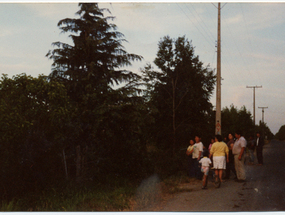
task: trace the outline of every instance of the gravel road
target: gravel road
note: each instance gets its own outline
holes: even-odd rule
[[[285,159],[285,142],[281,142],[273,139],[270,143],[264,146],[264,166],[250,165],[246,165],[246,170],[247,178],[246,182],[242,183],[235,182],[232,178],[221,184],[221,188],[215,188],[213,183],[209,181],[207,190],[201,190],[201,182],[194,184],[184,184],[190,191],[175,194],[172,198],[161,204],[155,211],[174,211],[209,212],[207,211],[218,212],[259,211],[285,211],[285,168],[284,163]]]

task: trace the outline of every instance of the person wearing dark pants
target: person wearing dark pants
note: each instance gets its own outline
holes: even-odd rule
[[[187,149],[186,154],[188,157],[188,176],[191,177],[195,177],[195,171],[194,167],[195,163],[195,159],[193,159],[194,144],[194,140],[191,139],[190,142],[190,144],[188,148]]]
[[[196,135],[195,137],[195,141],[193,153],[193,157],[192,157],[194,161],[195,177],[200,180],[201,180],[203,176],[199,166],[199,162],[203,155],[203,144],[202,144],[200,136]]]
[[[234,137],[232,133],[229,133],[228,137],[229,139],[229,143],[228,141],[227,145],[229,149],[229,161],[226,165],[226,174],[225,179],[229,179],[230,178],[230,174],[231,170],[233,172],[235,176],[234,179],[238,178],[237,177],[234,163],[234,156],[232,152],[232,150],[235,140],[234,142]]]
[[[256,154],[258,162],[257,166],[258,165],[263,165],[263,152],[264,140],[261,136],[260,132],[257,132],[256,135]]]

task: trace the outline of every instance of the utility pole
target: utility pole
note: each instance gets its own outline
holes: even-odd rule
[[[262,88],[262,86],[245,86],[248,88],[253,88],[253,121],[255,127],[255,88]]]
[[[264,125],[264,109],[267,109],[269,107],[258,107],[258,108],[262,109],[262,122]]]
[[[217,53],[217,75],[216,94],[216,117],[215,130],[215,134],[217,134],[221,135],[221,22],[220,15],[221,7],[219,2],[218,4],[218,30]]]
[[[269,108],[267,107],[257,107],[262,109],[262,136],[263,134],[266,139],[265,131],[264,118],[264,109]]]

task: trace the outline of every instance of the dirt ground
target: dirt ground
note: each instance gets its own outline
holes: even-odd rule
[[[134,211],[141,211],[184,212],[188,211],[193,212],[231,212],[254,211],[285,211],[285,169],[284,165],[285,151],[285,142],[281,142],[273,139],[269,144],[265,145],[263,150],[264,158],[264,166],[252,165],[246,165],[246,170],[247,178],[246,182],[242,183],[235,182],[232,175],[230,179],[222,183],[220,188],[215,188],[213,182],[209,180],[208,185],[208,189],[204,190],[201,189],[202,182],[197,180],[193,181],[190,183],[179,184],[179,189],[185,191],[172,194],[166,194],[161,191],[161,187],[158,182],[158,178],[154,176],[146,181],[144,185],[140,188],[148,193],[148,195],[142,195],[138,198],[143,199],[144,204],[141,204],[140,207],[134,207]],[[150,190],[146,191],[146,183]]]

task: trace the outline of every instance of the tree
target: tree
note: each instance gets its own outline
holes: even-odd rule
[[[260,124],[255,126],[255,130],[261,132],[261,135],[265,136],[263,137],[269,140],[271,140],[274,136],[274,135],[271,131],[269,127],[268,127],[266,123],[263,123],[260,119],[259,123]]]
[[[189,142],[190,135],[194,136],[196,134],[208,133],[208,126],[213,107],[209,100],[214,88],[215,77],[212,70],[208,67],[204,67],[198,56],[194,55],[194,48],[191,43],[184,37],[180,37],[172,40],[169,36],[165,36],[158,44],[158,52],[154,62],[161,71],[154,71],[151,65],[147,65],[142,71],[148,92],[146,95],[152,116],[156,119],[152,129],[155,141],[160,149],[172,152],[172,156]]]
[[[222,113],[222,123],[223,121],[222,136],[227,137],[229,133],[235,132],[239,130],[242,131],[243,135],[247,137],[254,135],[254,128],[251,113],[247,110],[245,106],[241,107],[239,110],[232,104],[229,109],[228,107],[223,108]]]
[[[85,174],[88,169],[98,169],[99,172],[104,169],[110,169],[111,163],[117,160],[113,158],[113,150],[117,143],[132,141],[132,136],[125,136],[122,140],[115,139],[115,133],[125,134],[136,127],[126,129],[126,131],[122,131],[122,127],[133,124],[133,119],[126,117],[122,120],[126,113],[121,111],[138,111],[139,107],[143,108],[143,99],[138,96],[139,90],[137,87],[136,82],[140,77],[134,73],[125,69],[133,60],[142,60],[141,56],[127,53],[122,44],[125,40],[124,35],[116,30],[116,25],[108,23],[114,19],[112,16],[104,17],[104,13],[108,9],[100,9],[96,3],[79,3],[80,10],[77,13],[80,17],[76,19],[67,18],[59,21],[58,25],[63,33],[69,33],[74,45],[58,42],[52,44],[57,48],[47,53],[47,57],[53,60],[52,69],[50,76],[51,80],[56,79],[62,81],[66,87],[72,103],[71,120],[74,127],[69,145],[72,151],[76,150],[76,175],[78,180]],[[115,84],[121,84],[119,89],[112,89]],[[124,126],[117,123],[125,123]],[[109,167],[103,166],[109,164]]]
[[[279,130],[275,135],[275,138],[281,141],[285,140],[285,125],[282,125]]]
[[[22,74],[9,79],[7,75],[3,75],[0,82],[0,128],[1,126],[0,135],[1,148],[0,152],[1,166],[1,171],[0,181],[2,185],[0,189],[3,197],[12,196],[46,186],[50,183],[54,182],[57,178],[64,177],[61,152],[63,148],[65,132],[65,125],[67,124],[69,116],[68,107],[68,99],[66,91],[63,84],[54,81],[50,82],[43,75],[36,78]]]

